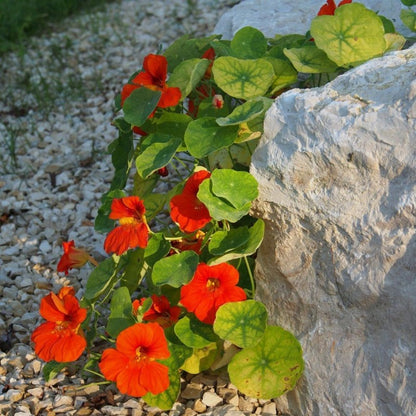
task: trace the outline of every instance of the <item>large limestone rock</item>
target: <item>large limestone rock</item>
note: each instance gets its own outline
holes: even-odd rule
[[[326,0],[245,0],[231,9],[222,16],[214,29],[214,33],[222,34],[224,39],[231,39],[236,32],[241,28],[245,26],[252,26],[259,29],[268,37],[272,37],[276,34],[282,35],[295,33],[304,34],[309,30],[311,21],[316,15],[322,5],[326,3]],[[411,36],[412,32],[401,22],[400,15],[401,8],[406,8],[401,4],[400,0],[362,0],[358,1],[374,11],[392,20],[398,32],[406,36]],[[341,0],[335,0],[337,5]]]
[[[266,234],[257,259],[258,298],[266,304],[273,323],[292,331],[299,339],[304,350],[305,373],[297,388],[279,400],[278,406],[291,415],[332,416],[416,416],[416,46],[371,61],[344,74],[322,88],[307,90],[292,90],[279,97],[266,115],[264,135],[252,158],[251,172],[259,182],[260,194],[253,213],[266,221]]]

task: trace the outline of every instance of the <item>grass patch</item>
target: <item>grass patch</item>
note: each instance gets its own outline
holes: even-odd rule
[[[0,0],[0,54],[10,50],[15,49],[27,38],[45,31],[52,28],[54,24],[66,17],[115,0]]]

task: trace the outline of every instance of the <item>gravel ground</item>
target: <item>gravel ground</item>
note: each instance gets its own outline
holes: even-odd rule
[[[146,1],[122,0],[91,13],[63,21],[53,33],[31,40],[24,51],[3,56],[0,62],[0,81],[3,91],[0,107],[0,379],[0,415],[189,415],[230,415],[255,414],[272,415],[278,413],[273,401],[259,401],[243,397],[225,378],[209,375],[188,376],[184,379],[182,396],[170,412],[161,412],[138,400],[119,394],[113,386],[97,386],[71,372],[70,368],[46,384],[42,376],[43,363],[36,357],[30,344],[31,331],[42,322],[38,312],[40,299],[52,290],[57,291],[63,285],[72,285],[80,296],[90,269],[74,270],[67,276],[57,275],[56,266],[62,252],[62,241],[75,240],[77,246],[86,247],[97,260],[105,255],[102,248],[104,237],[94,232],[93,224],[102,194],[108,190],[112,175],[111,160],[105,153],[106,146],[118,136],[111,123],[114,117],[113,100],[130,75],[140,67],[144,56],[165,47],[185,32],[199,37],[211,33],[218,19],[235,1],[197,0]]]

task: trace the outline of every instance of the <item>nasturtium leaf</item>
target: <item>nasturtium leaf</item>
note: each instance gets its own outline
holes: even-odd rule
[[[416,30],[416,14],[413,10],[407,9],[402,9],[400,15],[400,17],[403,22],[411,31],[415,32]]]
[[[259,96],[265,95],[272,83],[274,78],[273,66],[266,60],[261,58],[257,59],[240,59],[229,56],[217,58],[214,62],[212,69],[214,79],[218,86],[220,88],[228,94],[233,97],[247,100]]]
[[[45,364],[43,368],[43,376],[46,382],[47,382],[55,378],[64,368],[68,366],[68,362],[60,362],[50,361],[46,363]]]
[[[178,370],[182,366],[186,359],[193,355],[193,349],[181,343],[179,339],[178,340],[179,343],[171,342],[167,333],[166,332],[166,336],[168,340],[168,347],[171,354],[169,358],[161,361],[161,362],[169,367],[169,369],[173,371]],[[171,327],[173,333],[173,327]]]
[[[204,323],[200,321],[194,317],[184,316],[175,324],[174,329],[175,333],[182,343],[189,347],[194,348],[201,348],[206,346],[218,339],[213,331],[212,326]]]
[[[152,90],[143,86],[132,91],[130,95],[126,99],[123,105],[124,117],[127,122],[135,126],[141,126],[147,119],[156,107],[158,103],[161,96],[161,91],[157,90]]]
[[[416,0],[401,0],[402,4],[404,4],[404,5],[409,7],[414,6],[416,5]]]
[[[190,122],[184,136],[186,147],[191,155],[197,158],[202,158],[219,149],[227,147],[233,143],[237,136],[238,126],[230,126],[220,127],[216,122],[215,118],[207,117],[203,117]]]
[[[258,140],[261,136],[263,131],[263,126],[264,116],[262,115],[251,120],[246,123],[241,123],[239,126],[238,137],[234,143],[236,146],[241,144],[245,142],[251,142],[245,149],[241,146],[239,149],[239,153],[242,151],[249,151],[250,157],[257,145]],[[245,166],[249,166],[251,160],[251,156],[249,161],[248,159],[248,163],[241,163]],[[245,160],[243,157],[238,159]]]
[[[184,363],[181,368],[185,371],[191,374],[198,374],[203,371],[208,370],[215,360],[217,355],[217,346],[215,342],[202,348],[194,349],[192,356],[187,359]]]
[[[210,179],[212,185],[211,189],[213,194],[220,198],[224,199],[237,209],[242,209],[255,199],[258,195],[258,183],[254,177],[249,172],[241,171],[237,171],[233,169],[217,169],[212,172]]]
[[[296,82],[297,80],[298,73],[295,69],[291,64],[291,63],[285,60],[272,57],[266,57],[265,59],[273,65],[274,72],[275,74],[275,78],[271,87],[272,91],[270,92],[273,94],[286,87]]]
[[[236,107],[232,112],[232,113],[225,117],[221,117],[216,119],[217,124],[221,126],[234,125],[238,125],[242,123],[250,120],[265,112],[269,105],[266,99],[254,99],[246,102]]]
[[[181,114],[172,112],[164,112],[157,120],[155,124],[156,130],[159,133],[167,134],[173,136],[183,138],[187,126],[192,119],[191,117],[185,114]]]
[[[228,231],[217,231],[212,235],[208,246],[209,252],[215,256],[219,256],[232,251],[242,246],[248,242],[250,234],[249,235],[248,227],[243,227],[233,228]]]
[[[303,373],[304,365],[301,346],[295,337],[290,333],[279,327],[273,326],[268,326],[263,336],[257,344],[251,347],[245,348],[234,356],[228,367],[229,374],[231,382],[243,393],[254,398],[270,399],[281,395],[294,388],[298,380]]]
[[[113,229],[115,221],[109,218],[109,215],[111,211],[111,205],[114,198],[121,198],[126,196],[125,192],[121,190],[115,189],[104,194],[101,199],[101,205],[98,211],[97,216],[95,220],[94,229],[98,232],[102,233],[106,233]]]
[[[149,266],[153,267],[154,263],[164,257],[169,253],[171,247],[169,242],[164,238],[164,233],[154,233],[150,238],[147,246],[144,253],[144,258],[146,262]]]
[[[209,155],[208,157],[210,170],[217,168],[227,168],[229,169],[237,166],[248,167],[251,161],[251,157],[258,143],[258,140],[253,140],[242,143],[235,143],[226,149],[222,149]],[[255,132],[252,132],[247,125],[247,130],[243,131],[242,129],[242,125],[240,125],[239,136],[238,140],[243,140],[251,135],[255,135],[259,137],[261,133],[256,135]]]
[[[181,89],[182,100],[190,94],[193,89],[194,89],[204,76],[205,72],[209,65],[210,61],[206,59],[193,58],[182,62],[177,66],[169,78],[169,86],[173,87],[177,87]]]
[[[157,183],[160,178],[160,176],[156,174],[148,177],[144,179],[136,172],[133,179],[133,195],[139,196],[142,200],[147,201],[147,196],[151,194]],[[148,215],[148,213],[145,214]]]
[[[263,220],[258,219],[254,225],[248,229],[248,240],[244,244],[234,248],[234,249],[228,251],[223,254],[210,259],[208,262],[209,265],[213,265],[218,264],[229,261],[246,256],[250,255],[256,252],[262,241],[264,236],[264,230],[265,226]],[[214,243],[217,247],[221,245],[219,238]],[[222,243],[226,248],[227,244],[226,241]],[[225,235],[224,239],[225,241],[227,237]],[[209,244],[209,249],[211,247]]]
[[[214,49],[215,53],[216,58],[223,56],[230,56],[231,54],[231,41],[227,40],[217,40],[219,39],[212,41],[210,45]]]
[[[151,277],[153,284],[160,286],[166,284],[177,288],[187,283],[192,279],[199,261],[198,255],[193,250],[188,250],[159,260],[154,264]]]
[[[304,35],[296,34],[283,35],[285,36],[276,35],[275,39],[271,40],[272,47],[268,50],[267,54],[271,57],[281,59],[285,59],[285,54],[284,56],[283,50],[286,48],[290,49],[291,48],[297,48],[302,46],[305,42],[307,40]]]
[[[376,13],[368,9],[360,3],[352,3],[346,4],[336,9],[334,16],[325,15],[314,18],[311,24],[311,34],[315,41],[317,47],[323,50],[327,55],[329,59],[335,62],[338,66],[343,67],[353,66],[368,60],[374,57],[382,55],[385,50],[386,44],[384,38],[384,28],[381,20]]]
[[[267,310],[263,304],[254,300],[247,300],[238,302],[230,302],[223,305],[217,310],[216,317],[213,327],[215,333],[221,338],[231,342],[239,347],[244,348],[253,346],[259,342],[265,331],[267,324]]]
[[[386,52],[394,51],[402,49],[406,42],[406,38],[403,36],[399,34],[395,33],[385,33],[384,37],[386,41]]]
[[[132,302],[130,297],[130,293],[127,287],[120,287],[114,292],[111,300],[110,311],[110,315],[107,323],[106,330],[112,338],[116,338],[121,331],[127,328],[135,323],[135,320],[132,314]]]
[[[231,52],[232,56],[243,59],[254,59],[262,57],[266,53],[267,47],[267,41],[262,32],[252,27],[247,26],[239,30],[234,36],[231,42]]]
[[[181,143],[181,138],[164,134],[155,133],[148,136],[143,140],[141,149],[143,149],[136,159],[136,165],[137,171],[142,178],[147,178],[152,173],[169,163],[176,152]]]
[[[308,46],[304,46],[300,48],[284,49],[284,53],[298,72],[309,73],[330,73],[336,71],[337,65],[332,61],[328,58],[324,51],[312,45]]]
[[[251,202],[248,202],[245,206],[240,209],[236,209],[232,204],[225,200],[217,196],[212,192],[211,187],[211,182],[209,179],[204,181],[200,184],[199,189],[197,196],[199,200],[205,204],[212,218],[218,221],[227,220],[234,223],[241,219],[245,215],[249,212],[251,206]]]
[[[147,195],[144,201],[144,203],[146,210],[146,217],[148,221],[154,218],[164,207],[167,200],[167,196],[165,193],[161,194],[157,193],[152,193]]]
[[[127,263],[124,269],[123,273],[121,277],[120,284],[128,289],[131,294],[136,290],[141,279],[141,273],[144,260],[144,250],[141,248],[137,248],[133,250],[128,250],[125,255]]]
[[[94,300],[100,296],[109,286],[113,284],[113,279],[117,272],[117,268],[119,257],[114,255],[106,259],[97,266],[91,273],[87,281],[84,297],[89,300]]]
[[[156,395],[149,392],[142,398],[148,405],[156,407],[162,410],[168,410],[172,408],[178,397],[180,392],[180,375],[178,371],[169,371],[169,387],[163,392]]]
[[[382,15],[378,14],[378,16],[381,20],[383,24],[385,34],[390,33],[396,33],[396,31],[393,22],[389,19]]]

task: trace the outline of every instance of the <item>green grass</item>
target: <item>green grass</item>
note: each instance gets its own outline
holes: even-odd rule
[[[0,54],[12,49],[16,49],[27,37],[38,34],[52,28],[57,22],[66,17],[84,10],[113,1],[115,0],[0,0]]]

